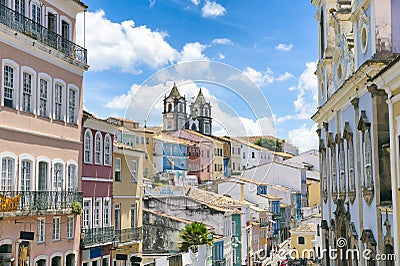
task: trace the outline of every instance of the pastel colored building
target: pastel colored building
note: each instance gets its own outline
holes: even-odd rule
[[[83,207],[81,237],[81,265],[111,265],[111,256],[112,242],[115,236],[115,232],[112,226],[112,217],[111,213],[112,205],[113,181],[113,151],[114,133],[117,126],[98,118],[89,113],[84,112],[82,122],[82,136],[83,142],[81,162],[82,160],[82,175]]]
[[[82,113],[83,93],[83,75],[88,68],[86,50],[75,43],[75,24],[77,14],[86,10],[87,6],[80,1],[13,1],[7,0],[0,3],[0,58],[1,62],[0,111],[0,232],[0,261],[7,266],[17,262],[21,265],[59,265],[76,266],[79,260],[80,214],[82,199],[81,187],[78,178],[80,174]]]

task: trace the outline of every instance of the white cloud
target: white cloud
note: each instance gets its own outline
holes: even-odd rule
[[[103,10],[93,12],[86,12],[86,32],[85,30],[86,47],[89,51],[88,56],[88,62],[92,70],[98,71],[116,68],[126,72],[136,73],[140,65],[146,65],[155,68],[174,62],[179,54],[165,39],[167,34],[165,32],[153,31],[145,26],[136,26],[134,21],[130,20],[124,21],[120,23],[115,23],[107,19]],[[77,43],[83,44],[84,29],[83,24],[84,22],[83,13],[79,13],[77,19]]]
[[[246,67],[242,74],[244,74],[253,81],[256,85],[260,87],[271,83],[274,81],[273,74],[273,73],[270,68],[266,68],[268,69],[263,73],[250,67]]]
[[[276,79],[279,81],[284,81],[294,78],[293,74],[289,73],[290,72],[285,72],[285,73],[281,75]]]
[[[213,42],[211,43],[216,44],[228,45],[232,45],[234,44],[230,39],[226,38],[218,38],[211,41]]]
[[[117,110],[129,108],[126,113],[126,117],[142,123],[146,119],[149,125],[161,125],[162,121],[163,99],[164,95],[168,95],[173,85],[172,81],[165,84],[161,84],[151,87],[134,84],[127,93],[115,97],[104,107]],[[210,90],[201,85],[202,92],[206,99],[211,102],[213,118],[213,135],[228,135],[232,136],[274,134],[275,130],[273,119],[268,117],[256,118],[250,118],[244,117],[239,114],[236,106],[229,102],[224,102],[211,94]],[[192,81],[188,80],[177,80],[176,83],[181,94],[186,96],[188,109],[190,103],[198,93],[199,89],[198,85]]]
[[[318,136],[316,132],[317,128],[317,124],[314,124],[311,128],[307,128],[305,124],[299,128],[291,130],[288,134],[289,141],[296,146],[299,147],[299,151],[302,152],[306,151],[310,149],[318,149]]]
[[[220,60],[225,59],[225,55],[221,53],[218,53],[219,60],[220,59],[222,59]]]
[[[299,91],[296,99],[293,103],[295,110],[295,114],[281,117],[278,117],[274,120],[278,123],[283,122],[294,119],[299,120],[303,120],[310,119],[315,112],[317,107],[317,99],[318,95],[317,86],[317,78],[314,74],[315,70],[316,70],[317,62],[307,62],[305,69],[300,76],[298,81],[297,86],[293,86],[289,88],[289,91]]]
[[[226,13],[226,9],[220,4],[215,2],[212,2],[207,0],[205,4],[202,9],[202,16],[205,17],[215,17],[224,15]]]
[[[200,0],[190,0],[193,4],[197,6],[198,5],[200,4]]]
[[[293,46],[294,45],[290,44],[281,43],[279,44],[274,48],[279,51],[283,51],[288,52],[292,50]]]
[[[209,60],[203,53],[203,51],[208,47],[205,45],[203,45],[198,42],[194,42],[196,43],[187,43],[183,48],[181,54],[180,62],[192,61],[199,60]]]

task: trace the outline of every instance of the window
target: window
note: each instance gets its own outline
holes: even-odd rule
[[[53,241],[59,241],[60,239],[60,217],[54,217],[53,220]]]
[[[63,164],[59,163],[55,163],[54,165],[53,180],[53,190],[56,191],[61,191],[63,187],[63,174],[64,176],[63,168]]]
[[[236,249],[237,248],[233,248],[232,251],[232,256],[233,258],[232,259],[234,264],[238,263],[237,262]]]
[[[232,221],[232,235],[236,235],[236,222],[234,221]]]
[[[15,12],[16,12],[24,16],[25,14],[25,0],[15,0]]]
[[[47,190],[48,174],[48,163],[46,162],[39,162],[38,181],[38,191],[45,191]]]
[[[332,192],[335,193],[337,192],[337,175],[336,158],[336,144],[332,144],[331,149],[331,154],[332,178]]]
[[[243,152],[243,159],[247,158],[246,157],[246,154],[247,153]]]
[[[91,201],[89,200],[84,200],[83,203],[83,228],[90,228],[91,226]]]
[[[298,244],[300,245],[304,245],[305,243],[305,238],[302,236],[298,236]]]
[[[101,199],[97,199],[95,202],[94,211],[94,215],[93,226],[96,227],[100,227],[101,225],[101,217],[102,217],[101,213],[102,203]]]
[[[95,164],[101,164],[102,162],[102,136],[100,132],[97,132],[95,136]]]
[[[121,226],[121,217],[120,204],[115,204],[114,213],[115,222],[114,220],[114,226],[116,230],[120,230]]]
[[[348,140],[347,144],[348,146],[348,166],[349,184],[349,191],[355,191],[355,180],[354,161],[354,149],[352,137]]]
[[[61,30],[62,39],[61,40],[61,47],[63,52],[67,54],[69,54],[71,53],[70,32],[70,25],[68,22],[64,21],[62,21]]]
[[[12,108],[16,108],[16,98],[15,87],[14,70],[15,69],[10,66],[6,65],[4,67],[3,79],[4,95],[4,106]]]
[[[256,152],[252,151],[252,156],[253,160],[255,157],[255,153]]]
[[[31,112],[33,111],[32,106],[32,101],[33,97],[32,94],[32,75],[26,72],[24,72],[23,75],[23,82],[22,101],[22,111],[27,112]]]
[[[322,176],[322,192],[323,194],[327,194],[327,172],[326,157],[326,153],[325,149],[324,149],[321,154],[321,168]]]
[[[341,143],[339,145],[339,191],[343,193],[344,192],[346,192],[346,188],[345,169],[345,159],[344,144],[342,140]]]
[[[21,165],[20,190],[23,191],[29,191],[31,190],[32,172],[32,161],[28,160],[22,160]]]
[[[104,226],[110,226],[111,222],[110,224],[110,201],[109,199],[105,199],[104,202],[104,206],[103,211],[104,209],[104,213],[103,216],[104,214],[103,222]]]
[[[44,117],[48,117],[48,84],[47,80],[41,79],[40,80],[40,93],[39,98],[40,96],[39,109],[39,115]]]
[[[150,144],[150,142],[149,137],[146,137],[146,144]]]
[[[76,110],[76,90],[72,89],[69,89],[68,106],[68,122],[72,124],[76,124],[77,123]]]
[[[84,162],[87,163],[92,163],[92,134],[90,130],[88,128],[85,132],[84,145]]]
[[[60,84],[56,84],[55,86],[54,103],[54,109],[55,107],[54,115],[54,119],[57,120],[63,120],[62,103],[62,87]]]
[[[35,23],[32,24],[32,28],[34,32],[38,33],[39,32],[42,19],[41,20],[42,15],[41,12],[41,8],[36,4],[32,4],[32,19]]]
[[[67,221],[67,238],[69,239],[73,239],[74,237],[74,216],[68,216]]]
[[[236,170],[235,167],[235,162],[233,162],[232,165],[234,172]]]
[[[141,144],[144,144],[144,137],[141,137]]]
[[[9,157],[3,157],[2,160],[1,176],[0,183],[0,191],[10,191],[14,190],[13,187],[13,180],[15,180],[15,161],[13,158]]]
[[[365,172],[364,174],[365,178],[364,185],[366,189],[371,190],[372,190],[374,186],[372,176],[372,151],[370,134],[369,129],[368,129],[364,131],[364,164]]]
[[[67,191],[76,191],[78,190],[77,177],[77,167],[74,165],[68,165],[68,169],[67,184]]]
[[[107,165],[111,165],[112,155],[112,151],[111,138],[109,134],[108,133],[105,137],[104,142],[104,164]]]
[[[132,182],[137,182],[137,162],[136,160],[132,160],[131,169]]]
[[[38,218],[37,221],[38,224],[37,229],[37,242],[40,243],[41,243],[45,242],[45,219],[43,218]]]
[[[121,158],[116,158],[115,161],[115,181],[121,181]]]
[[[136,144],[139,144],[139,137],[136,137]]]
[[[136,226],[136,204],[131,204],[131,228],[135,228]]]

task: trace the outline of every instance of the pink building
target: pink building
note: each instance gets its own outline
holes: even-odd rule
[[[201,134],[197,134],[188,130],[180,130],[172,134],[177,137],[188,140],[192,142],[197,143],[196,147],[188,146],[189,161],[188,162],[189,174],[198,176],[200,183],[205,181],[212,180],[212,164],[214,145],[213,141],[208,138],[201,136]]]
[[[77,0],[53,1],[1,0],[0,5],[0,58],[1,62],[0,111],[0,265],[33,265],[37,266],[50,265],[77,265],[79,257],[80,221],[82,195],[78,178],[80,174],[82,101],[83,91],[82,82],[84,73],[88,68],[85,49],[75,44],[75,18],[77,13],[85,11],[88,6]]]
[[[82,180],[83,202],[83,208],[81,236],[81,264],[91,265],[111,265],[111,243],[115,234],[112,226],[111,215],[113,181],[113,141],[114,133],[118,127],[103,120],[99,119],[84,111],[83,117],[82,130],[82,154],[81,158],[82,164]]]

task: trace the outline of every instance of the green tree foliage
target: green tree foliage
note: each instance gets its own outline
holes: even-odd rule
[[[254,143],[257,145],[268,149],[272,151],[274,151],[281,152],[282,150],[282,141],[281,143],[278,139],[266,138],[260,138]]]
[[[198,246],[201,245],[206,244],[211,246],[213,242],[212,233],[213,232],[208,232],[208,231],[204,224],[200,222],[193,222],[190,224],[186,225],[182,231],[179,235],[180,240],[181,240],[179,244],[179,250],[183,252],[188,252],[189,248],[193,251],[197,253]]]

